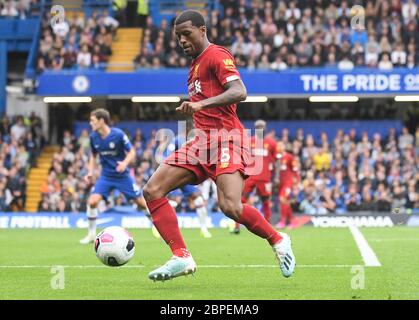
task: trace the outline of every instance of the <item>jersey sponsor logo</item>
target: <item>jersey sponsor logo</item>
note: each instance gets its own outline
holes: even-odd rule
[[[99,155],[106,156],[117,156],[118,152],[116,151],[103,151],[99,153],[101,154]]]
[[[254,149],[253,150],[253,154],[256,156],[268,156],[268,150],[264,149],[256,148]]]
[[[201,84],[199,80],[197,80],[194,82],[195,88],[195,94],[198,93],[202,93],[202,89]]]

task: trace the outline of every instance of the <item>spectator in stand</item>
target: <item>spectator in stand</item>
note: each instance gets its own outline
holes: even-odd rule
[[[402,130],[402,134],[399,136],[398,141],[398,147],[401,151],[402,150],[408,147],[413,147],[414,143],[414,138],[412,134],[410,134],[407,127],[403,127]]]
[[[16,7],[16,2],[12,0],[9,0],[5,2],[5,5],[3,9],[1,10],[0,14],[1,16],[12,17],[18,17],[19,13]]]
[[[17,118],[17,122],[11,127],[10,132],[12,139],[18,141],[22,138],[23,138],[27,131],[27,127],[24,125],[23,121],[23,117],[20,116]]]
[[[342,59],[338,64],[337,67],[341,70],[352,70],[354,67],[354,63],[350,60],[348,56],[345,55]]]
[[[404,66],[406,63],[407,55],[405,51],[404,52],[403,44],[400,42],[398,42],[395,47],[395,48],[391,54],[391,62],[392,62],[394,66]]]
[[[381,58],[380,62],[378,64],[378,68],[381,70],[392,70],[393,66],[392,62],[391,61],[388,53],[384,53]]]

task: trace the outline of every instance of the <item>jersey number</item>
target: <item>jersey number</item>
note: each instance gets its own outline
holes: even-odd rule
[[[221,157],[220,162],[223,163],[228,163],[230,160],[229,148],[222,148],[221,151]]]

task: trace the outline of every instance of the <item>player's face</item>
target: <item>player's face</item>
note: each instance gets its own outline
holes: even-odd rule
[[[91,116],[90,119],[90,124],[93,131],[97,131],[101,128],[103,124],[103,119],[102,121],[98,119],[94,116]]]
[[[205,34],[206,32],[206,26],[198,27],[193,26],[191,21],[187,21],[175,26],[175,34],[177,38],[180,45],[184,51],[185,55],[192,57],[198,56],[201,52],[203,47]]]
[[[285,145],[283,141],[279,141],[277,144],[277,149],[279,153],[283,153],[285,150]]]

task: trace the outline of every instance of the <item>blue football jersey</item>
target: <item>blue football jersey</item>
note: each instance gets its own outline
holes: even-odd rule
[[[132,149],[132,145],[127,136],[123,131],[117,128],[111,128],[110,133],[103,140],[99,133],[95,132],[91,133],[90,138],[91,150],[94,155],[98,154],[102,168],[102,175],[111,178],[124,177],[129,175],[129,171],[128,166],[123,173],[118,173],[116,169],[118,162],[122,161],[126,158],[126,153]]]

